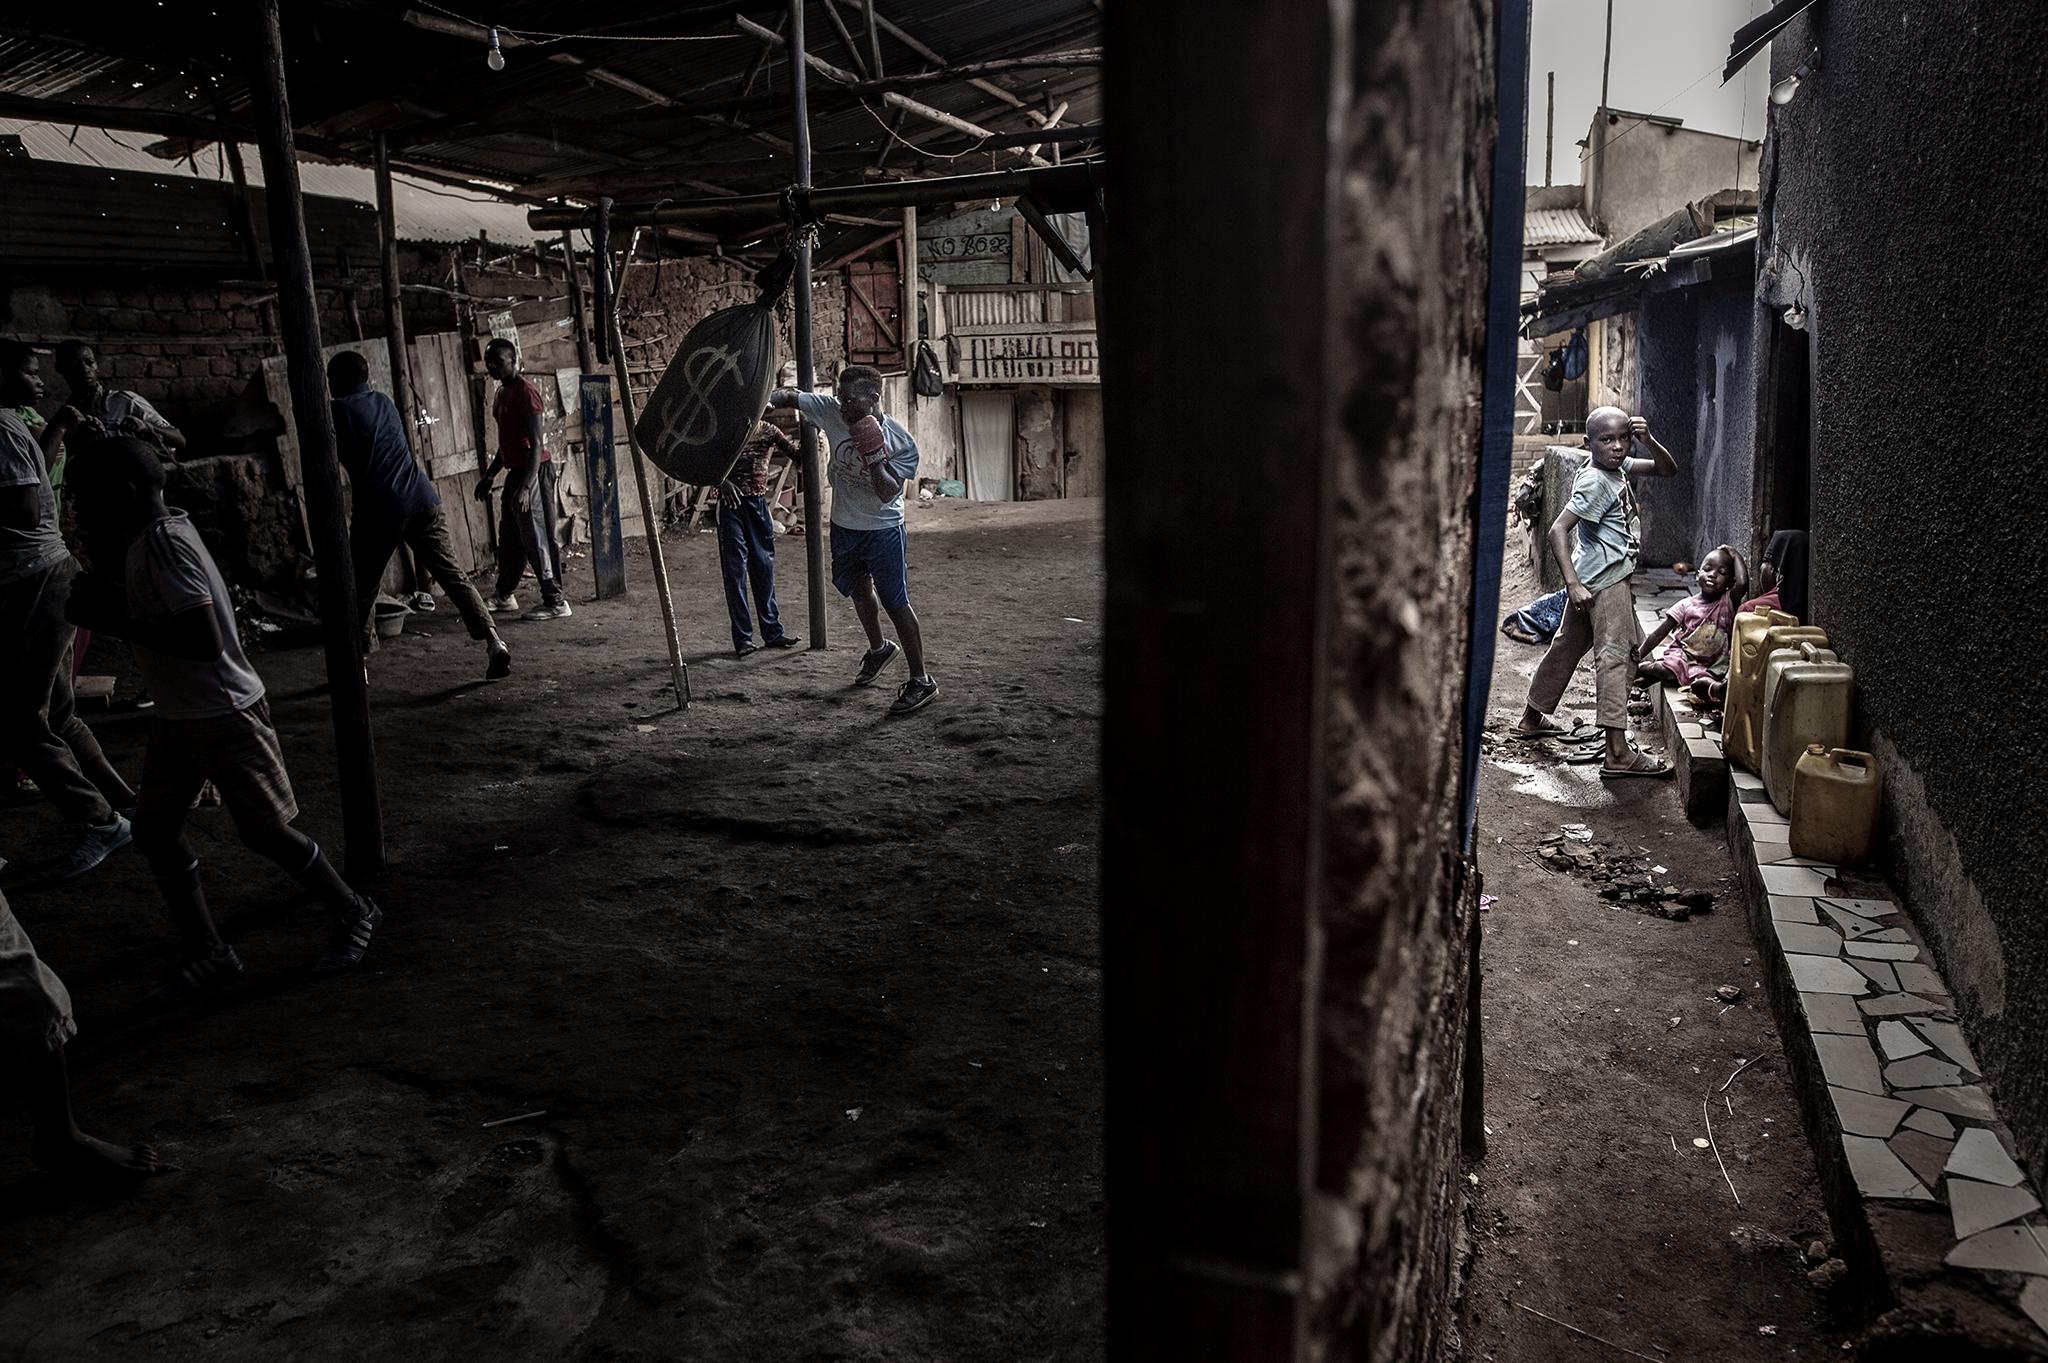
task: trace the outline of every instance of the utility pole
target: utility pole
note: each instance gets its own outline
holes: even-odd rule
[[[1553,164],[1555,124],[1555,70],[1548,72],[1547,81],[1546,142],[1544,163],[1545,167],[1544,185],[1549,188],[1553,183]]]
[[[807,420],[800,425],[800,458],[803,477],[810,641],[811,650],[827,648],[825,603],[824,502],[817,429]],[[797,201],[806,213],[811,185],[811,145],[807,106],[807,56],[803,0],[789,0],[789,33],[787,44],[790,55]],[[809,393],[816,383],[812,340],[811,249],[808,223],[797,224],[798,238],[794,296],[794,341],[798,388]]]
[[[346,849],[346,869],[357,880],[375,876],[384,865],[380,807],[358,613],[335,438],[322,359],[319,320],[288,99],[278,0],[260,0],[254,8],[258,31],[252,113],[265,174],[282,337],[299,447],[307,514],[318,573],[318,590]]]
[[[1606,223],[1603,207],[1605,189],[1604,162],[1608,122],[1609,80],[1611,69],[1614,0],[1607,0],[1600,105],[1593,130],[1594,148],[1594,180],[1593,213],[1596,228],[1605,234]]]

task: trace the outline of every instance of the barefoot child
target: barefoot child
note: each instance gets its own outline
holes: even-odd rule
[[[311,838],[289,826],[298,813],[261,680],[242,652],[226,584],[186,514],[164,505],[162,465],[149,447],[130,437],[99,441],[73,457],[69,478],[94,566],[71,599],[76,619],[135,644],[144,676],[155,697],[134,830],[180,931],[186,962],[153,996],[155,1003],[178,1003],[234,980],[243,965],[216,930],[201,887],[198,858],[182,830],[204,782],[215,783],[245,845],[272,861],[329,909],[333,919],[332,940],[314,968],[324,975],[359,964],[382,913],[372,900],[351,890]],[[106,570],[125,544],[125,580],[115,580]]]
[[[1597,691],[1597,724],[1604,732],[1603,779],[1668,776],[1673,768],[1662,759],[1634,748],[1627,740],[1629,685],[1638,630],[1630,584],[1641,548],[1640,518],[1630,474],[1670,477],[1678,471],[1674,457],[1650,432],[1646,421],[1610,406],[1596,409],[1586,421],[1590,461],[1575,477],[1571,498],[1549,530],[1549,544],[1565,578],[1568,602],[1563,621],[1532,678],[1524,715],[1513,731],[1523,737],[1551,737],[1565,732],[1545,717],[1557,709],[1577,664],[1589,649],[1593,652]],[[1641,440],[1655,458],[1637,459],[1628,456],[1635,440]]]
[[[33,1156],[37,1164],[66,1181],[92,1191],[119,1191],[158,1169],[158,1157],[148,1147],[123,1147],[89,1136],[78,1127],[71,1109],[65,1047],[76,1031],[69,995],[60,979],[41,961],[4,897],[0,895],[0,1084],[24,1095],[33,1127]]]
[[[1734,625],[1734,603],[1746,588],[1746,574],[1741,560],[1732,547],[1723,543],[1705,557],[1696,575],[1697,593],[1667,608],[1657,626],[1634,651],[1639,679],[1656,684],[1675,683],[1702,698],[1717,702],[1725,696],[1725,684]]]
[[[832,583],[852,601],[870,645],[853,685],[868,687],[900,650],[882,635],[880,613],[885,609],[896,627],[911,675],[898,692],[889,714],[907,715],[930,703],[938,693],[937,683],[925,670],[920,623],[908,600],[903,491],[915,476],[920,452],[906,428],[880,413],[882,385],[878,369],[852,364],[840,372],[834,397],[782,388],[770,394],[770,407],[794,408],[823,431],[830,453],[828,475],[834,493],[831,512]]]

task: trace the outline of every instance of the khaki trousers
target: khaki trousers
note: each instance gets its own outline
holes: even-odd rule
[[[1595,593],[1589,606],[1581,608],[1567,604],[1561,624],[1532,679],[1528,696],[1528,706],[1543,714],[1555,713],[1580,659],[1592,649],[1597,691],[1596,723],[1603,728],[1627,729],[1629,691],[1632,671],[1631,654],[1641,637],[1628,577]]]

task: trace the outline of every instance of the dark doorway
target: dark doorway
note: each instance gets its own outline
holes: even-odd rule
[[[1810,508],[1811,376],[1811,336],[1807,330],[1796,330],[1781,323],[1775,327],[1776,339],[1772,349],[1768,456],[1762,465],[1763,486],[1760,490],[1761,539],[1780,529],[1809,529]]]

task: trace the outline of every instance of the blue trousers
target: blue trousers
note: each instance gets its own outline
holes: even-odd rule
[[[752,642],[753,628],[748,609],[749,584],[765,642],[775,642],[783,637],[774,590],[774,549],[775,529],[766,497],[758,495],[730,498],[721,493],[717,515],[717,531],[722,574],[735,649]]]

